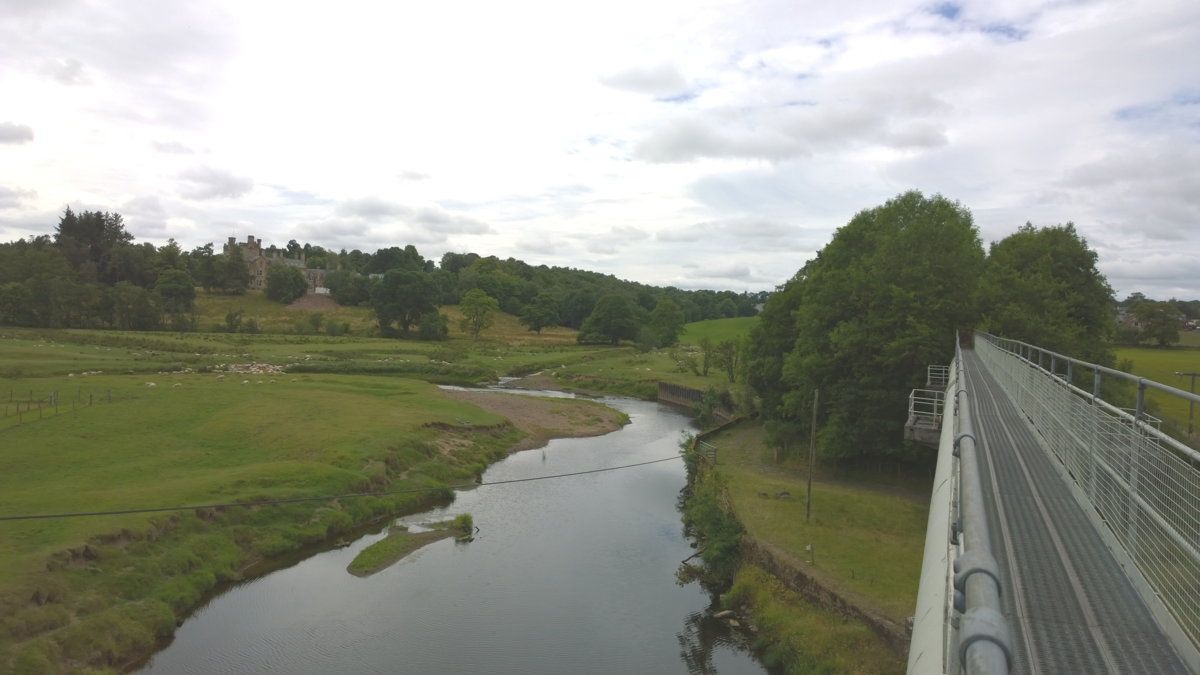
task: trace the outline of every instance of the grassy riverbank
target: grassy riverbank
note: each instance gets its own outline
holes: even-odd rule
[[[715,468],[705,471],[685,507],[685,517],[701,534],[705,567],[733,584],[725,604],[738,608],[759,628],[758,647],[765,659],[792,672],[900,672],[903,666],[897,638],[914,605],[922,554],[928,499],[927,475],[883,475],[860,471],[820,471],[814,476],[812,520],[805,521],[806,474],[802,460],[785,458],[777,461],[758,422],[740,422],[705,439],[717,447]],[[784,593],[783,579],[795,585]]]
[[[638,390],[660,379],[696,385],[663,351],[638,354],[630,347],[580,346],[566,329],[529,333],[505,315],[485,340],[454,339],[436,343],[375,338],[362,335],[185,333],[0,328],[0,515],[101,511],[134,507],[239,503],[378,490],[414,490],[390,496],[317,501],[247,508],[235,507],[0,523],[0,671],[49,672],[121,669],[148,653],[215,588],[270,567],[271,562],[392,515],[425,509],[451,498],[445,485],[468,482],[509,448],[534,447],[552,437],[603,433],[628,421],[618,412],[588,401],[491,398],[492,394],[443,393],[427,382],[488,382],[505,375],[575,370],[553,381],[597,376],[611,383],[610,391]],[[285,307],[256,305],[267,329],[302,328]],[[225,306],[203,310],[210,320]]]
[[[56,414],[48,407],[8,418],[0,431],[0,514],[38,514],[197,504],[231,503],[385,490],[413,490],[402,494],[255,507],[208,508],[161,513],[0,522],[0,672],[50,672],[118,669],[148,653],[213,589],[292,551],[335,538],[387,515],[422,510],[450,499],[444,485],[467,482],[528,435],[505,417],[519,417],[516,407],[503,416],[445,395],[429,383],[399,378],[316,374],[152,374],[25,377],[2,382],[13,391],[61,392]],[[618,412],[590,402],[529,399],[519,405],[549,433],[569,425],[579,435],[616,429],[625,421]],[[21,362],[35,371],[65,369],[87,372],[110,367],[106,359],[87,361],[92,352],[109,356],[101,333],[99,343],[33,341],[41,354],[70,355],[63,362],[25,360],[21,340],[0,340],[0,363]],[[121,340],[152,340],[161,336],[124,334]],[[255,348],[277,349],[288,344],[260,343]],[[140,364],[138,357],[120,353],[117,358]],[[161,355],[156,342],[141,347]]]

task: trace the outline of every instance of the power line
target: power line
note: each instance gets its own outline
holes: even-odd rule
[[[0,515],[0,521],[19,521],[81,517],[122,515],[237,507],[251,507],[363,497],[374,497],[437,491],[447,489],[466,489],[478,487],[537,481],[605,472],[654,464],[679,459],[683,455],[674,456],[619,466],[586,470],[552,475],[434,487],[414,488],[374,492],[358,492],[324,496],[288,498],[258,501],[126,509],[103,511],[75,512],[46,514]]]

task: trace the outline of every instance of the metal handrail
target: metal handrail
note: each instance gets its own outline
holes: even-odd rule
[[[1136,385],[1136,407],[1130,416],[1138,423],[1151,428],[1150,420],[1161,421],[1146,414],[1145,395],[1146,389],[1153,389],[1195,403],[1200,403],[1200,395],[1109,367],[1068,356],[1021,341],[1000,337],[984,332],[975,333],[1001,349],[1056,377],[1063,376],[1058,372],[1058,363],[1065,363],[1065,376],[1068,383],[1072,380],[1074,368],[1078,366],[1093,372],[1093,386],[1090,396],[1099,401],[1102,375],[1108,375]],[[1200,462],[1200,452],[1193,448],[1159,431],[1163,440],[1194,462]]]
[[[1113,369],[1066,357],[1022,342],[979,333],[976,342],[981,359],[1039,434],[1042,444],[1056,461],[1098,528],[1171,639],[1194,667],[1200,660],[1200,573],[1200,453],[1162,431],[1145,410],[1145,390],[1154,388],[1191,401],[1196,395]],[[1099,398],[1102,374],[1110,374],[1138,385],[1137,407],[1131,412]],[[1073,384],[1075,366],[1093,371],[1093,390],[1089,392]],[[1057,372],[1060,360],[1068,364],[1066,377]]]
[[[966,370],[957,338],[956,341],[957,389],[954,394],[957,426],[954,441],[959,459],[959,504],[958,528],[961,533],[962,553],[954,562],[954,587],[963,594],[961,608],[963,612],[957,633],[957,652],[961,669],[970,674],[991,674],[1008,673],[1011,666],[1011,632],[1002,612],[999,568],[991,550],[989,529],[969,396],[966,387]],[[955,605],[959,605],[956,592]]]
[[[928,365],[926,383],[927,387],[939,387],[943,389],[948,385],[950,366],[944,365]]]
[[[941,390],[927,389],[914,389],[910,392],[908,413],[910,419],[918,418],[930,420],[936,426],[940,426],[944,410],[945,392]]]

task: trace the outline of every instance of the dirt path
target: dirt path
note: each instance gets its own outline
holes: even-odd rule
[[[498,392],[453,390],[443,389],[442,395],[454,399],[471,403],[483,409],[507,418],[528,436],[509,450],[515,451],[541,447],[551,439],[594,436],[602,435],[616,430],[628,423],[628,417],[623,413],[597,402],[574,399],[536,397]]]

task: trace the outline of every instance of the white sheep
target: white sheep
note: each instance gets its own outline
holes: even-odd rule
[[[224,374],[220,374],[216,376],[217,381],[218,380],[222,380],[225,379],[225,375]]]
[[[182,384],[177,382],[172,385],[172,388],[177,388],[182,386]]]
[[[152,388],[157,386],[156,383],[152,382],[147,382],[145,386],[149,388]]]
[[[247,385],[249,384],[249,380],[244,380],[240,383],[243,385]]]

